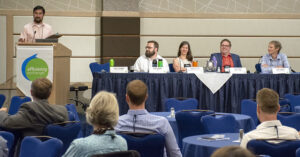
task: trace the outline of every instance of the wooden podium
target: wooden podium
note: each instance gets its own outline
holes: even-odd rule
[[[17,43],[17,46],[24,46],[30,48],[28,49],[33,48],[37,46],[41,47],[42,46],[52,46],[53,48],[53,83],[52,92],[48,100],[50,104],[54,104],[65,105],[67,104],[69,95],[70,79],[70,57],[72,54],[71,50],[62,44],[58,43]]]

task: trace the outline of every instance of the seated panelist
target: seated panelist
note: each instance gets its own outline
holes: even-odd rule
[[[186,67],[191,67],[192,65],[193,58],[192,53],[189,42],[185,41],[182,41],[180,44],[178,51],[177,58],[176,57],[173,61],[173,67],[176,73],[177,72],[181,71],[184,72],[186,71]]]
[[[268,54],[267,54],[262,57],[261,64],[262,73],[272,73],[272,68],[290,68],[290,67],[287,56],[285,54],[281,53],[280,52],[280,51],[282,47],[280,42],[278,41],[271,41],[268,46]]]
[[[223,68],[227,66],[232,67],[242,67],[241,63],[240,58],[239,56],[235,54],[230,52],[231,48],[231,41],[227,39],[223,39],[220,43],[220,51],[219,53],[215,53],[211,54],[210,59],[211,61],[215,57],[217,61],[217,67],[219,67],[221,68],[221,72],[225,72],[225,68]]]
[[[134,71],[137,72],[149,72],[149,71],[153,66],[154,61],[157,66],[158,64],[159,63],[157,62],[162,61],[162,68],[163,68],[165,72],[169,72],[169,67],[168,63],[164,58],[159,55],[158,54],[159,45],[156,41],[152,40],[150,40],[149,42],[148,40],[146,47],[145,46],[146,52],[145,50],[145,55],[140,56],[136,61],[134,65]]]

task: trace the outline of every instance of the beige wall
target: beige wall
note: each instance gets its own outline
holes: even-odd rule
[[[283,46],[282,52],[286,54],[293,59],[289,59],[291,65],[296,71],[300,71],[300,65],[299,61],[300,57],[300,48],[297,46],[300,41],[300,19],[208,19],[186,18],[141,18],[141,54],[143,54],[145,43],[149,40],[157,40],[160,44],[160,49],[159,51],[160,55],[168,57],[170,62],[176,56],[180,42],[185,40],[190,42],[193,54],[200,61],[200,65],[203,66],[212,52],[219,52],[219,44],[222,39],[227,38],[232,41],[232,52],[238,54],[242,59],[242,65],[244,66],[252,72],[255,72],[254,65],[258,62],[259,57],[267,53],[268,42],[272,40],[279,40]]]
[[[0,35],[1,33],[0,38],[0,84],[5,82],[6,80],[6,16],[0,16]]]

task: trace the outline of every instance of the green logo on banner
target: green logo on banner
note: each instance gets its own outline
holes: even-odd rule
[[[27,63],[27,64],[25,68],[25,72],[27,77],[30,81],[32,81],[38,78],[47,77],[48,75],[48,67],[47,63],[43,60],[39,58],[35,58],[31,60]]]

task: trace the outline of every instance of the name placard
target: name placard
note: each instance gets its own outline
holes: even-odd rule
[[[289,68],[272,68],[272,73],[275,74],[289,74],[290,72]]]
[[[162,67],[152,67],[149,69],[149,73],[166,73],[165,69]]]
[[[246,67],[232,67],[229,69],[230,73],[235,74],[247,74],[247,72]]]
[[[124,66],[125,67],[110,67],[110,73],[128,73],[128,67]]]
[[[187,73],[204,73],[203,67],[186,67]]]

